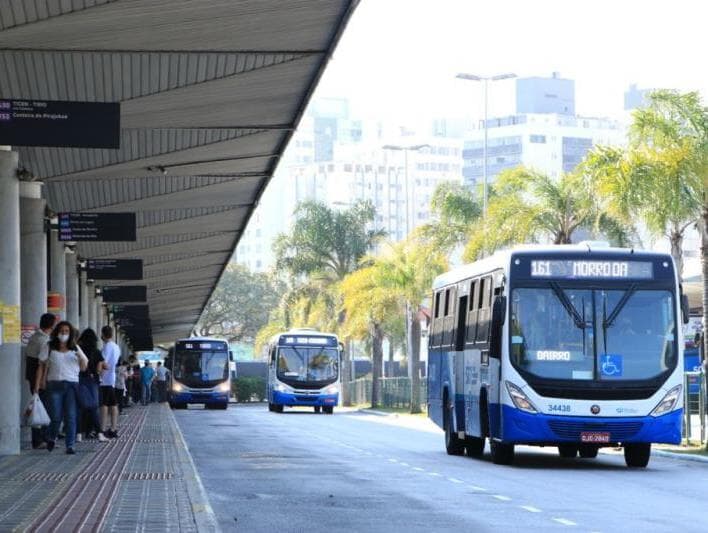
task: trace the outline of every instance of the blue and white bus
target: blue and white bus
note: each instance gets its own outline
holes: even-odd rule
[[[341,346],[336,335],[318,332],[311,329],[297,329],[275,335],[266,347],[269,364],[267,392],[269,411],[282,413],[284,406],[311,406],[316,413],[332,414],[338,403],[340,388],[340,370]]]
[[[169,405],[173,408],[186,408],[187,404],[203,404],[206,408],[227,409],[231,392],[231,380],[230,363],[232,359],[227,342],[220,339],[195,337],[177,340],[166,361],[166,365],[169,371],[168,394]]]
[[[428,393],[428,416],[445,431],[445,446],[450,455],[482,456],[487,438],[495,464],[512,464],[515,445],[557,446],[561,457],[596,457],[599,447],[622,446],[627,466],[645,467],[649,461],[652,443],[680,443],[683,402],[683,341],[679,320],[688,320],[687,300],[682,295],[674,264],[670,255],[581,244],[577,245],[515,248],[448,272],[435,279],[433,290],[433,316],[429,338]]]

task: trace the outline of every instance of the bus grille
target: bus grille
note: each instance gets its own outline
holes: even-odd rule
[[[643,422],[612,421],[600,422],[579,422],[554,420],[548,422],[550,429],[560,438],[575,440],[580,440],[580,434],[584,432],[597,432],[610,433],[610,442],[620,442],[633,437],[642,429]]]

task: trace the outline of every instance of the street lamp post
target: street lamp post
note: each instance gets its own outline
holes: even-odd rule
[[[418,151],[424,148],[429,148],[430,144],[421,144],[405,146],[388,144],[381,147],[385,150],[404,151],[404,174],[406,201],[406,216],[405,220],[406,230],[406,236],[411,232],[410,224],[410,219],[409,215],[412,202],[409,192],[410,188],[409,184],[408,167],[408,151]]]
[[[483,122],[484,137],[483,144],[483,214],[486,215],[488,198],[488,173],[487,162],[488,140],[488,82],[501,80],[515,78],[517,74],[511,73],[507,73],[490,76],[480,76],[468,73],[458,73],[456,78],[471,81],[483,82],[483,111],[484,115]]]

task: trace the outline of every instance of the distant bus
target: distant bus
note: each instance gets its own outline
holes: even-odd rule
[[[336,335],[318,332],[310,329],[298,329],[275,335],[266,347],[269,362],[267,392],[269,410],[273,412],[283,412],[283,407],[310,406],[316,413],[323,412],[331,415],[338,404],[340,388],[340,368],[341,346]]]
[[[171,408],[186,408],[187,404],[203,404],[206,408],[227,409],[231,392],[231,381],[230,362],[232,358],[226,341],[212,338],[189,338],[177,340],[166,361],[166,365],[170,371],[168,399]]]
[[[492,461],[500,465],[513,462],[515,444],[557,446],[561,457],[595,458],[600,447],[623,446],[627,466],[643,467],[648,464],[652,443],[680,443],[683,405],[683,342],[679,320],[687,320],[687,300],[682,295],[671,256],[665,254],[571,245],[521,248],[503,252],[438,276],[433,287],[433,317],[429,339],[428,410],[430,418],[445,431],[445,444],[448,454],[481,456],[488,438]]]

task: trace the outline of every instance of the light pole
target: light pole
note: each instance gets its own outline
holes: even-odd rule
[[[409,190],[412,188],[409,186],[408,165],[408,151],[418,151],[424,148],[429,148],[430,144],[420,144],[405,146],[388,144],[381,147],[385,150],[404,151],[404,174],[406,201],[406,215],[405,219],[406,231],[406,236],[411,232],[409,212],[411,205]]]
[[[515,78],[517,74],[511,73],[506,73],[490,76],[480,76],[468,73],[458,73],[455,78],[471,81],[483,82],[483,95],[484,118],[483,127],[484,131],[483,152],[483,214],[486,215],[487,208],[488,194],[487,190],[488,186],[487,155],[488,145],[488,128],[487,124],[488,118],[488,82],[501,80]]]

